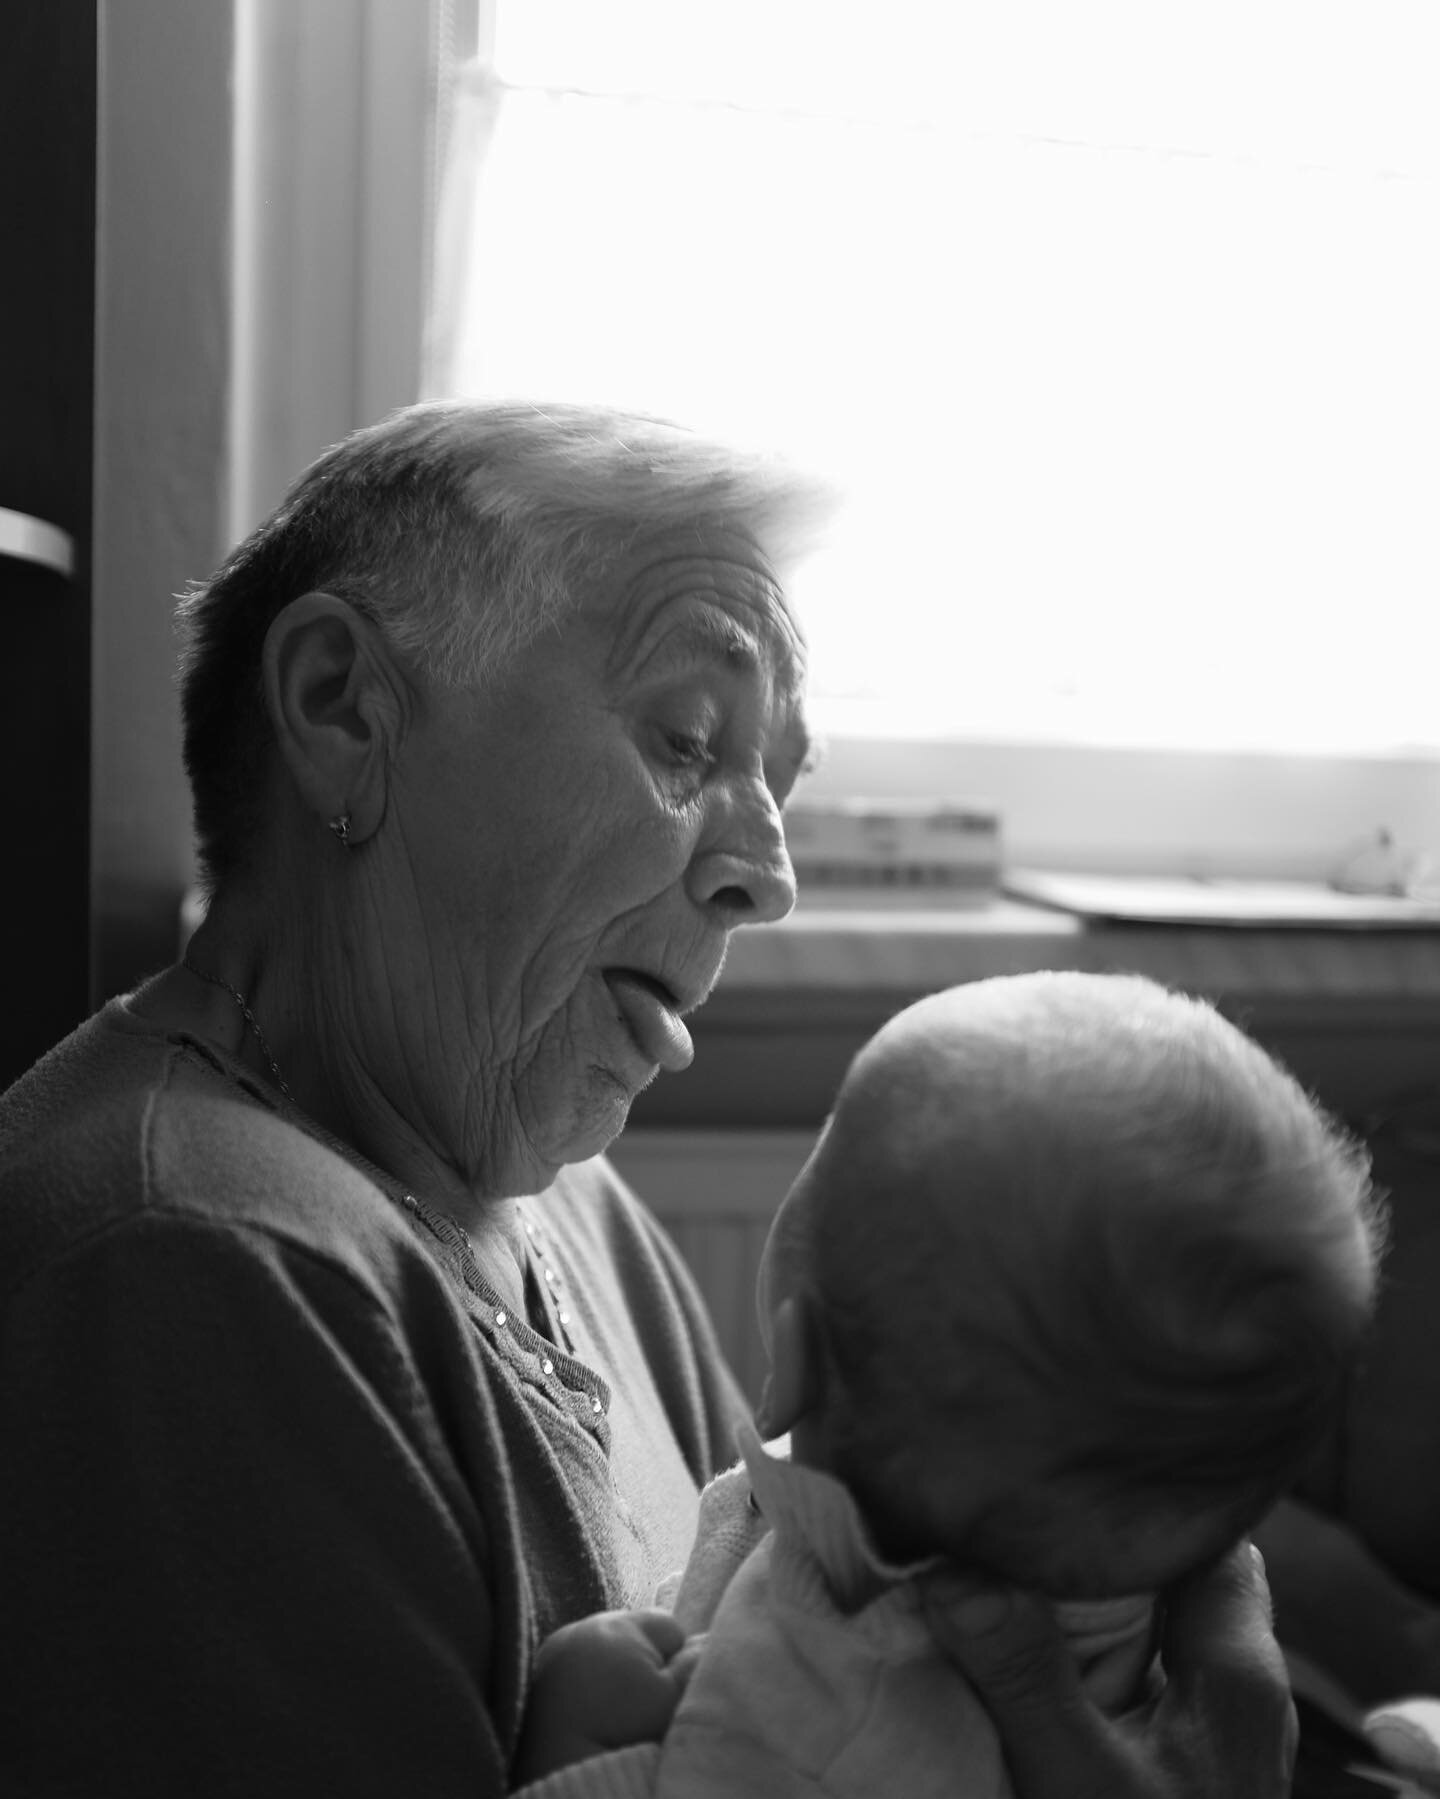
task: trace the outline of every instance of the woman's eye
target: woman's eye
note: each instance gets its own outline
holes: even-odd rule
[[[683,694],[662,696],[646,710],[643,742],[654,764],[688,788],[699,785],[719,759],[727,727],[724,712],[705,695]]]
[[[663,732],[664,742],[673,761],[679,766],[690,768],[707,767],[714,758],[708,737],[682,731],[668,729]]]

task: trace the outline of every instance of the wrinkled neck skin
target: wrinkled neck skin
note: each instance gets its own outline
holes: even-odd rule
[[[295,1102],[313,1121],[466,1229],[487,1272],[505,1289],[523,1260],[516,1197],[545,1188],[557,1171],[532,1151],[508,1098],[513,1088],[508,1068],[485,1060],[483,1021],[466,1019],[459,959],[424,929],[399,930],[366,871],[334,860],[374,852],[369,844],[350,851],[327,841],[306,868],[271,868],[262,891],[243,887],[218,893],[186,953],[193,966],[222,977],[245,996]],[[141,1002],[142,1010],[213,1040],[273,1087],[270,1066],[231,996],[177,968],[158,979]]]

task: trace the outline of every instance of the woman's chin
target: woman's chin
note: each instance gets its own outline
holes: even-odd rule
[[[559,1166],[586,1161],[604,1152],[624,1130],[635,1093],[619,1079],[601,1067],[591,1067],[583,1093],[573,1096],[571,1106],[558,1108],[544,1119],[544,1132],[533,1135],[529,1146],[538,1165],[549,1164],[548,1186]]]

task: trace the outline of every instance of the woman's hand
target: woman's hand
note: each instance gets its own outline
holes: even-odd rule
[[[1297,1730],[1283,1661],[1272,1631],[1268,1589],[1259,1555],[1245,1544],[1168,1593],[1162,1652],[1167,1684],[1154,1703],[1119,1720],[1106,1717],[1090,1701],[1045,1603],[1015,1592],[982,1592],[944,1575],[930,1583],[925,1603],[937,1642],[978,1691],[997,1728],[1018,1799],[1280,1799],[1289,1794]]]
[[[688,1642],[671,1614],[658,1610],[601,1612],[558,1629],[538,1649],[512,1778],[515,1786],[523,1786],[572,1763],[637,1743],[658,1742],[665,1734],[698,1657],[699,1639]]]

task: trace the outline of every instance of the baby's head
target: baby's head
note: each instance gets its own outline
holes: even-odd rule
[[[817,1147],[777,1217],[761,1271],[760,1309],[772,1356],[771,1425],[792,1428],[796,1457],[830,1468],[855,1491],[881,1547],[897,1558],[940,1552],[1055,1596],[1099,1596],[1159,1587],[1226,1547],[1255,1522],[1318,1444],[1374,1304],[1381,1231],[1366,1158],[1268,1055],[1210,1008],[1137,977],[1047,973],[975,983],[924,999],[889,1022],[854,1060]]]

